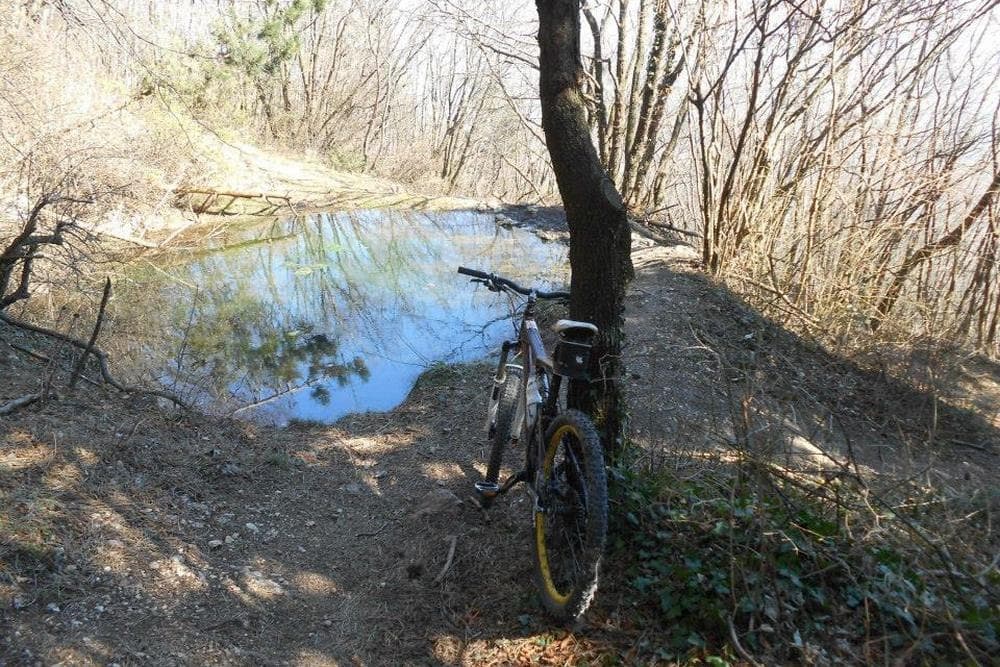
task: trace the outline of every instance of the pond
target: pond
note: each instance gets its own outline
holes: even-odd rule
[[[118,330],[127,332],[131,365],[144,369],[147,379],[157,381],[206,410],[284,425],[295,419],[329,423],[350,412],[391,409],[403,401],[420,374],[432,364],[466,361],[486,356],[513,332],[509,301],[455,273],[459,265],[493,271],[546,290],[568,283],[565,246],[544,242],[528,230],[498,227],[492,215],[466,211],[441,213],[364,211],[326,214],[227,227],[198,252],[176,254],[137,266],[117,289],[113,316]]]

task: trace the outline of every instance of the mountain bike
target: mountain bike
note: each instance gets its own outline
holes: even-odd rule
[[[485,479],[474,485],[480,504],[486,508],[520,482],[526,483],[533,496],[533,539],[536,581],[546,610],[561,621],[575,620],[584,613],[594,597],[607,530],[608,498],[606,473],[601,441],[591,420],[580,411],[565,408],[560,396],[564,379],[586,379],[593,337],[599,330],[592,323],[561,319],[552,328],[559,336],[551,355],[547,351],[536,322],[536,303],[542,299],[569,299],[567,292],[545,292],[522,287],[510,279],[461,266],[457,271],[494,292],[526,296],[516,339],[503,342],[487,410],[487,426],[490,450]],[[504,454],[509,449],[524,449],[524,468],[499,483]]]

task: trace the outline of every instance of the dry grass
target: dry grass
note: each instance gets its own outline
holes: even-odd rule
[[[978,365],[948,380],[924,359],[910,367],[862,366],[832,354],[766,320],[677,261],[665,266],[641,252],[635,260],[641,270],[630,315],[633,347],[627,360],[636,385],[633,391],[632,419],[636,458],[621,473],[619,517],[623,524],[619,604],[642,601],[634,619],[648,637],[660,632],[667,640],[647,642],[642,655],[702,660],[728,642],[728,660],[743,659],[731,634],[762,663],[842,661],[871,664],[884,660],[977,661],[985,665],[995,650],[997,556],[1000,544],[992,519],[998,510],[996,459],[1000,441],[995,420],[1000,394],[967,394],[968,381],[975,376],[981,387],[994,380],[995,365]]]
[[[490,381],[487,364],[437,369],[423,378],[405,404],[387,414],[352,415],[334,426],[300,424],[283,431],[194,415],[164,413],[154,406],[88,388],[70,396],[58,371],[51,382],[60,398],[21,410],[0,422],[2,517],[4,658],[97,663],[126,660],[233,663],[299,660],[323,664],[358,659],[375,663],[515,664],[527,661],[697,662],[713,656],[739,663],[726,616],[743,649],[765,662],[967,659],[955,631],[982,663],[990,641],[954,603],[953,577],[961,589],[995,577],[996,456],[956,444],[959,440],[994,447],[995,427],[939,398],[934,442],[927,440],[929,393],[830,355],[761,319],[693,271],[683,258],[656,249],[636,257],[639,275],[628,310],[634,437],[640,457],[617,477],[620,493],[613,509],[621,527],[588,626],[568,631],[548,624],[530,587],[529,496],[517,491],[485,515],[469,501],[471,483],[479,478],[486,455],[480,410]],[[33,390],[52,370],[4,346],[0,393],[5,398]],[[417,511],[428,495],[446,489],[465,502],[428,514]],[[40,339],[5,328],[0,337],[60,357]],[[662,599],[680,601],[686,615],[673,620],[661,609]],[[918,629],[892,611],[907,603]],[[663,584],[650,575],[659,566],[674,568]],[[811,457],[792,456],[805,440]],[[773,608],[765,596],[784,595]],[[697,573],[684,562],[701,559]],[[866,594],[850,599],[854,584]]]

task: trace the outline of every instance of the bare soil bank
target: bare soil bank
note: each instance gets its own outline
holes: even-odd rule
[[[601,661],[647,662],[639,648],[653,639],[631,621],[630,591],[624,574],[611,561],[586,627],[570,631],[548,624],[530,587],[529,502],[525,492],[513,493],[485,514],[468,497],[485,459],[482,411],[490,376],[487,364],[435,369],[424,377],[403,405],[388,413],[349,416],[331,427],[309,426],[279,430],[159,408],[153,401],[89,387],[65,394],[59,345],[0,324],[0,406],[49,382],[58,396],[0,418],[0,664],[205,664],[576,664]],[[966,493],[997,488],[998,404],[995,397],[969,389],[995,387],[1000,370],[984,362],[956,367],[952,377],[910,385],[848,363],[804,343],[758,317],[691,267],[691,255],[682,246],[639,250],[627,314],[633,441],[643,449],[638,465],[666,465],[696,476],[704,460],[724,458],[734,440],[746,437],[788,468],[822,469],[848,457],[872,480],[921,475],[936,484]],[[757,423],[751,434],[739,432],[744,389],[752,384]],[[982,535],[983,554],[996,553],[997,538]],[[50,364],[28,356],[11,344],[55,359]]]

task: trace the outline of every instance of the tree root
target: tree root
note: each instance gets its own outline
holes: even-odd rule
[[[7,415],[13,412],[19,408],[30,404],[40,399],[42,395],[41,393],[32,393],[12,400],[0,406],[0,415]]]
[[[160,397],[170,401],[181,408],[188,408],[187,404],[175,395],[167,391],[126,386],[117,380],[110,372],[107,361],[107,354],[99,348],[91,346],[86,342],[56,331],[22,321],[0,312],[0,320],[12,326],[44,335],[67,343],[85,352],[89,351],[98,361],[102,378],[108,384],[122,392],[132,394],[144,394]]]

